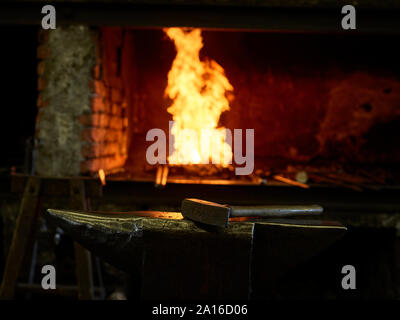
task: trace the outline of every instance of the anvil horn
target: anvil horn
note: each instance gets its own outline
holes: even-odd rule
[[[135,272],[142,263],[143,249],[143,228],[144,220],[165,221],[164,219],[178,220],[183,218],[179,213],[171,212],[155,212],[151,211],[141,212],[112,213],[96,212],[85,212],[65,210],[47,209],[47,219],[61,228],[75,240],[92,252],[119,268],[128,272]],[[165,218],[163,219],[147,219],[148,217],[159,218]]]

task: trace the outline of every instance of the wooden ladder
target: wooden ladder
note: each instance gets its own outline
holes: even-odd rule
[[[55,189],[60,185],[60,180],[64,186],[69,183],[69,194],[64,195],[70,197],[70,209],[82,210],[87,211],[87,202],[89,198],[85,191],[85,179],[81,178],[61,179],[48,179],[44,177],[20,175],[16,177],[19,182],[23,179],[25,183],[23,194],[7,259],[0,289],[0,299],[7,300],[14,298],[16,288],[19,275],[25,255],[32,249],[32,245],[35,240],[35,236],[43,199],[46,194],[43,189],[51,190],[52,181]],[[75,242],[74,246],[78,292],[78,298],[84,300],[92,300],[94,296],[91,259],[91,253]],[[54,181],[58,182],[56,187]]]

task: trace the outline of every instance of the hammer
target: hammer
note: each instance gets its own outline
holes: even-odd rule
[[[275,218],[280,218],[296,216],[318,215],[323,212],[323,208],[319,205],[314,204],[310,205],[274,205],[252,206],[230,206],[193,198],[189,199],[187,198],[182,201],[181,212],[185,218],[206,224],[222,227],[228,227],[230,217],[252,217]]]

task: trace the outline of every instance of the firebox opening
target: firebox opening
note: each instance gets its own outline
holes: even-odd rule
[[[390,130],[378,129],[398,120],[400,103],[399,50],[382,36],[297,34],[201,30],[203,47],[200,51],[200,61],[214,61],[223,68],[223,72],[233,89],[224,93],[231,109],[221,111],[217,126],[229,129],[254,129],[254,172],[247,176],[234,176],[235,160],[229,168],[213,165],[170,166],[169,177],[211,180],[218,178],[260,183],[262,178],[283,174],[295,179],[298,172],[310,173],[305,178],[317,183],[329,183],[335,173],[343,171],[361,176],[368,181],[369,176],[382,176],[385,180],[393,178],[394,171],[382,173],[383,168],[393,167],[400,159],[398,143],[390,137]],[[169,146],[168,136],[169,124],[173,117],[168,110],[173,103],[166,93],[169,73],[177,53],[174,43],[162,29],[143,29],[104,27],[99,31],[97,63],[95,67],[94,96],[88,122],[83,121],[89,140],[85,142],[82,172],[96,174],[100,168],[117,178],[132,179],[154,179],[158,166],[146,163],[146,150],[155,141],[146,141],[146,133],[157,127],[167,133],[167,153]],[[101,131],[103,115],[108,121],[108,129]],[[94,127],[91,121],[98,118],[98,125]]]

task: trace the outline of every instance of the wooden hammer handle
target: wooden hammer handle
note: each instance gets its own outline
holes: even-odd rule
[[[253,206],[231,206],[231,211],[230,216],[233,217],[286,217],[295,216],[314,215],[318,215],[323,212],[323,208],[319,205],[314,204],[312,205],[275,205]]]

